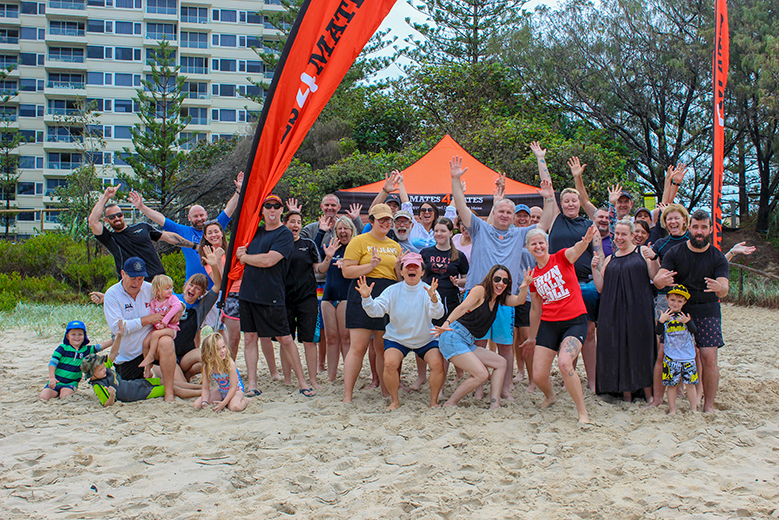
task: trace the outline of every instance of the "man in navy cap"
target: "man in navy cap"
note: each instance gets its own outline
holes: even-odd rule
[[[118,333],[118,324],[121,319],[124,323],[124,335],[115,362],[116,370],[123,379],[128,380],[143,378],[143,367],[138,367],[143,359],[143,340],[152,329],[154,324],[161,322],[163,313],[149,314],[149,306],[152,296],[152,284],[143,280],[147,276],[146,263],[140,257],[131,257],[125,261],[121,273],[121,280],[106,291],[104,302],[104,314],[112,334]],[[177,368],[175,349],[173,338],[166,337],[159,340],[156,360],[159,362],[165,387],[165,401],[170,402],[174,400],[173,385]]]

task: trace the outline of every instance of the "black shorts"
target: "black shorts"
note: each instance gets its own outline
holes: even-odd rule
[[[139,365],[144,359],[143,353],[137,357],[133,359],[120,364],[118,363],[114,365],[117,373],[122,379],[126,380],[143,379],[144,368],[139,366]]]
[[[514,328],[529,327],[530,325],[530,318],[531,302],[527,301],[521,305],[515,307],[514,320]]]
[[[553,350],[557,352],[563,340],[567,337],[574,337],[583,344],[587,335],[588,327],[588,315],[585,313],[571,320],[551,322],[541,320],[535,345],[540,346]]]
[[[297,330],[297,339],[301,342],[313,342],[315,334],[317,321],[318,317],[319,303],[315,295],[300,302],[288,304],[286,308],[287,317],[290,331],[294,339],[295,333]]]
[[[260,337],[281,337],[290,335],[289,324],[285,306],[259,304],[240,299],[240,327],[242,332],[247,333],[255,333]]]
[[[347,329],[364,329],[378,331],[384,331],[386,326],[389,321],[387,316],[380,318],[372,318],[367,315],[362,306],[362,298],[360,294],[356,289],[356,280],[352,280],[347,299],[347,305],[345,317],[345,325]],[[375,283],[371,296],[375,299],[388,287],[398,282],[384,278],[366,278],[366,284]]]

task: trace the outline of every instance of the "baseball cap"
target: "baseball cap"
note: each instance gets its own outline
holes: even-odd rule
[[[388,205],[381,203],[377,204],[370,209],[369,214],[371,216],[375,219],[379,219],[387,217],[392,218],[393,216],[392,212]]]
[[[123,266],[123,270],[128,276],[132,278],[139,277],[147,277],[146,264],[144,260],[138,257],[132,257],[125,261]]]
[[[670,290],[669,290],[667,294],[669,295],[671,294],[675,294],[683,296],[685,299],[689,300],[690,296],[690,294],[685,286],[680,284],[675,286]]]
[[[520,211],[524,211],[528,213],[528,216],[530,213],[530,209],[527,205],[523,204],[516,204],[515,209],[515,214],[519,212]]]
[[[281,198],[277,195],[273,194],[269,194],[263,201],[263,204],[270,201],[275,202],[277,202],[283,206],[283,202]]]
[[[397,211],[394,217],[394,220],[403,217],[413,221],[413,217],[409,211],[405,210],[400,210],[398,211]]]
[[[648,214],[651,219],[651,217],[652,215],[650,210],[648,208],[642,207],[643,208],[639,208],[635,213],[635,215],[636,217],[639,213],[644,212]]]
[[[393,193],[391,193],[387,195],[387,196],[384,203],[389,204],[390,202],[394,202],[398,204],[399,207],[401,205],[401,201],[398,195]]]
[[[416,265],[420,267],[424,264],[422,256],[418,253],[409,252],[411,253],[406,253],[403,257],[400,264],[404,267],[408,265]]]
[[[623,190],[621,193],[620,197],[624,196],[630,199],[631,200],[633,200],[633,198],[631,194],[627,191]]]
[[[68,332],[72,330],[77,330],[81,329],[84,333],[84,340],[81,346],[89,344],[89,340],[87,336],[86,326],[83,322],[76,320],[70,322],[66,325],[65,334],[63,339],[63,343],[70,346],[67,336]]]

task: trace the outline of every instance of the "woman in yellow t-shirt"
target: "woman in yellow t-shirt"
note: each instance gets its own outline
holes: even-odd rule
[[[350,348],[344,361],[344,376],[345,388],[343,402],[351,402],[355,384],[360,372],[365,354],[372,334],[376,353],[376,368],[379,375],[383,394],[389,396],[382,380],[383,370],[383,334],[386,322],[384,318],[369,318],[362,307],[360,294],[356,289],[357,278],[365,276],[368,284],[375,283],[372,293],[373,298],[378,297],[385,288],[397,282],[396,263],[401,254],[401,249],[398,243],[386,237],[393,224],[392,212],[386,204],[377,204],[370,209],[369,220],[372,226],[370,231],[354,238],[347,247],[344,255],[342,272],[345,278],[354,280],[350,287],[346,311],[346,326],[350,334]]]

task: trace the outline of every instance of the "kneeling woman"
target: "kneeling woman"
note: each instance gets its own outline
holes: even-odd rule
[[[357,288],[362,297],[362,306],[370,318],[380,318],[388,313],[389,321],[384,334],[384,364],[383,379],[392,400],[387,409],[397,409],[400,405],[398,393],[399,383],[399,369],[406,354],[412,351],[430,366],[430,407],[438,407],[437,400],[444,382],[443,358],[438,348],[438,342],[431,332],[432,320],[440,318],[444,315],[444,308],[437,290],[437,282],[434,278],[430,285],[421,282],[423,261],[422,256],[417,253],[407,253],[401,259],[401,274],[403,281],[387,288],[374,300],[371,296],[375,283],[367,284],[363,275],[358,281]]]
[[[574,363],[578,356],[587,333],[587,312],[575,271],[574,264],[587,248],[598,229],[593,225],[587,231],[584,237],[573,246],[549,255],[547,234],[541,230],[531,230],[526,237],[527,248],[536,260],[537,265],[532,272],[533,281],[530,286],[532,305],[530,315],[530,338],[523,343],[523,348],[534,349],[533,374],[535,384],[546,395],[540,407],[546,408],[556,401],[549,375],[554,358],[558,354],[558,364],[565,386],[576,405],[579,421],[585,423],[590,422],[584,403],[581,381],[574,368]]]
[[[499,305],[518,306],[526,301],[528,286],[532,280],[526,271],[519,295],[510,295],[512,280],[510,272],[505,266],[495,264],[479,285],[472,288],[463,302],[451,312],[448,319],[439,327],[435,327],[435,333],[440,334],[439,347],[443,356],[457,367],[469,373],[470,377],[464,380],[445,404],[449,406],[456,406],[460,399],[475,389],[490,377],[491,408],[499,408],[501,391],[507,368],[506,360],[501,356],[482,347],[476,347],[476,339],[485,336],[495,320]],[[488,367],[494,369],[491,378]]]

